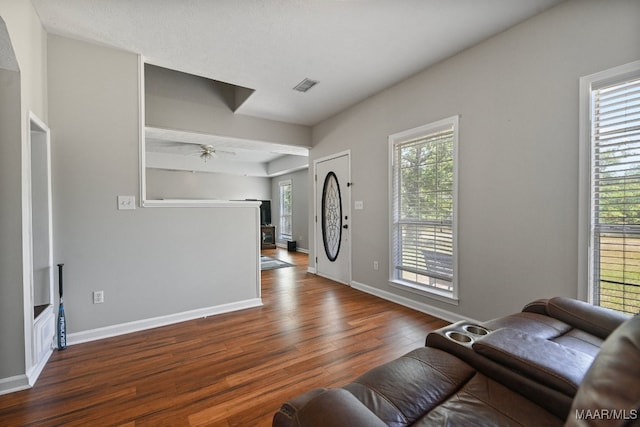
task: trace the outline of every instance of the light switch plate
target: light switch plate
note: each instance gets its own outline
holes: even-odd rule
[[[355,201],[354,206],[355,210],[363,210],[364,206],[363,205],[363,201]]]
[[[118,210],[132,210],[136,208],[135,205],[135,196],[118,196],[117,198],[118,206]]]

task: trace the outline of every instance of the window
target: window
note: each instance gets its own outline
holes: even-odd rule
[[[292,185],[291,180],[279,182],[280,217],[280,240],[292,240]]]
[[[583,105],[583,114],[588,114],[588,121],[582,116],[583,127],[588,122],[588,136],[582,144],[588,144],[589,205],[589,234],[587,251],[589,270],[588,299],[595,304],[632,314],[640,312],[640,62],[638,62],[581,79],[582,103],[588,102],[588,108]]]
[[[457,139],[458,117],[456,116],[438,122],[389,136],[391,165],[390,169],[391,225],[391,283],[450,302],[457,300],[456,270],[456,223]]]

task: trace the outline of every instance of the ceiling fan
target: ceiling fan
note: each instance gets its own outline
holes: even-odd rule
[[[216,148],[210,144],[198,144],[186,143],[175,141],[168,141],[148,139],[147,142],[147,151],[169,153],[187,155],[196,155],[201,158],[204,162],[217,158],[235,156],[236,152],[221,150]]]
[[[235,153],[227,151],[221,151],[217,150],[211,145],[200,145],[200,151],[199,156],[205,163],[209,160],[214,158],[218,158],[220,154],[224,153],[226,155],[235,155]]]

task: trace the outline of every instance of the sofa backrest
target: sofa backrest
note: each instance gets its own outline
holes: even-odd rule
[[[612,333],[604,342],[599,353],[584,378],[575,397],[568,417],[565,426],[569,427],[588,426],[640,426],[640,314],[625,322]]]
[[[547,304],[547,314],[576,328],[587,332],[603,339],[607,338],[609,334],[624,322],[629,319],[629,316],[617,311],[603,307],[597,306],[581,301],[564,297],[554,297],[549,300]]]

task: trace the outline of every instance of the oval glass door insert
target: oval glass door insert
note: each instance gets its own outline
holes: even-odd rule
[[[322,211],[322,231],[324,247],[327,258],[333,263],[337,258],[340,250],[342,232],[342,205],[341,194],[339,184],[335,173],[332,171],[326,175],[323,187],[321,213]]]

